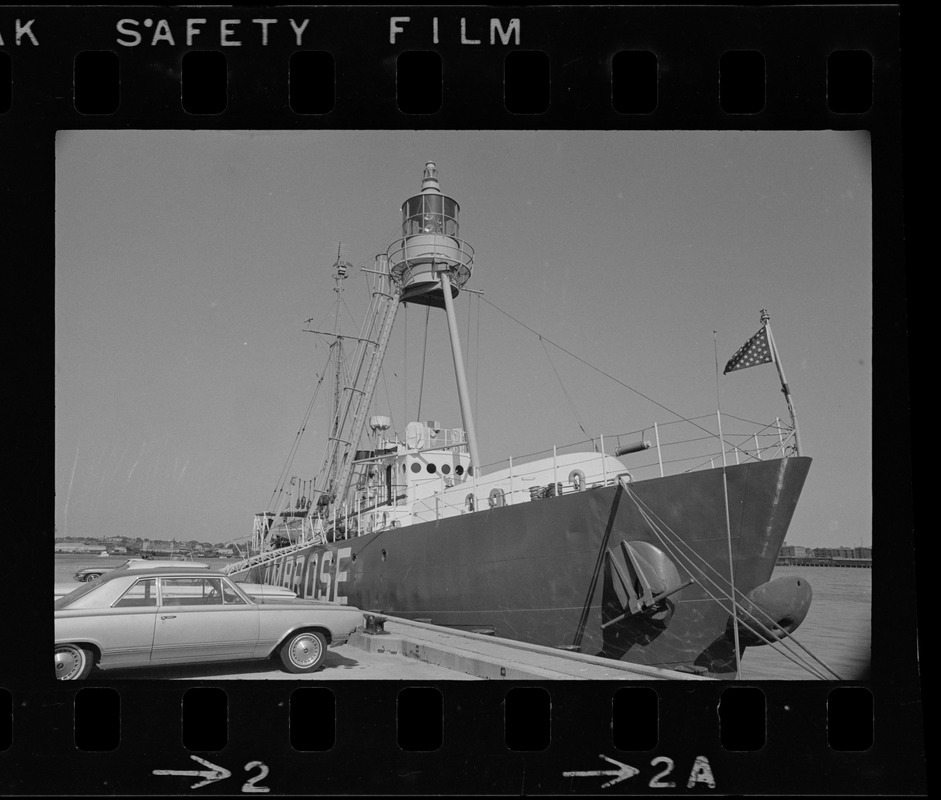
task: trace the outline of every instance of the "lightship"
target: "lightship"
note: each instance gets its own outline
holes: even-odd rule
[[[435,163],[425,164],[420,193],[402,203],[402,227],[371,269],[372,303],[359,336],[335,335],[336,383],[327,450],[319,477],[309,482],[292,479],[273,507],[256,514],[248,557],[228,567],[230,574],[249,573],[249,580],[291,587],[300,597],[316,597],[415,620],[643,664],[732,678],[747,647],[783,641],[802,622],[811,601],[811,586],[801,578],[770,580],[812,460],[800,454],[795,416],[790,427],[779,420],[736,444],[722,434],[720,414],[710,418],[720,429],[716,435],[703,419],[685,421],[720,451],[669,475],[664,425],[643,429],[639,438],[601,437],[581,448],[550,446],[543,455],[486,467],[481,465],[454,303],[472,276],[475,250],[461,237],[458,202],[441,193]],[[388,417],[369,414],[398,307],[403,304],[423,305],[445,312],[460,406],[461,427],[446,427],[435,421],[410,422],[399,439]],[[338,293],[352,266],[338,255],[333,271]],[[355,349],[348,369],[339,367],[343,343]],[[643,469],[630,462],[640,454],[658,456]]]

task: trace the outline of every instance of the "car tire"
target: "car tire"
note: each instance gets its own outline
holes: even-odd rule
[[[94,665],[94,655],[91,650],[74,644],[61,644],[55,646],[55,667],[57,680],[81,680],[87,677]]]
[[[85,576],[85,582],[91,582],[96,580],[101,577],[102,573],[98,573],[90,573]]]
[[[302,631],[293,634],[285,641],[280,650],[280,657],[284,666],[289,672],[297,674],[314,672],[320,667],[326,655],[327,645],[324,635],[314,631]]]

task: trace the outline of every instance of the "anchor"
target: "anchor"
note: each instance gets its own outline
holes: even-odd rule
[[[635,542],[629,543],[622,541],[616,550],[606,548],[605,557],[613,578],[617,579],[627,599],[623,613],[602,623],[600,628],[605,629],[629,617],[641,614],[649,614],[665,610],[665,600],[695,582],[693,578],[682,583],[674,563],[660,550],[647,542]]]

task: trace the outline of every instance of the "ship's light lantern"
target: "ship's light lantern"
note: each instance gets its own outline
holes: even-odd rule
[[[429,161],[424,168],[421,193],[410,198],[402,205],[402,219],[401,238],[397,237],[388,250],[391,274],[401,287],[400,301],[442,307],[444,303],[439,280],[441,271],[448,271],[452,287],[452,296],[456,297],[460,289],[470,277],[473,260],[473,247],[460,239],[459,214],[460,208],[455,200],[441,194],[435,164]]]
[[[433,190],[438,191],[438,182],[437,169],[434,162],[426,162],[423,173],[422,191]]]

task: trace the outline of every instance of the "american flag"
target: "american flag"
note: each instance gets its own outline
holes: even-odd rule
[[[773,362],[774,360],[767,334],[767,328],[763,326],[760,330],[745,343],[732,357],[726,365],[723,374],[765,363]]]

